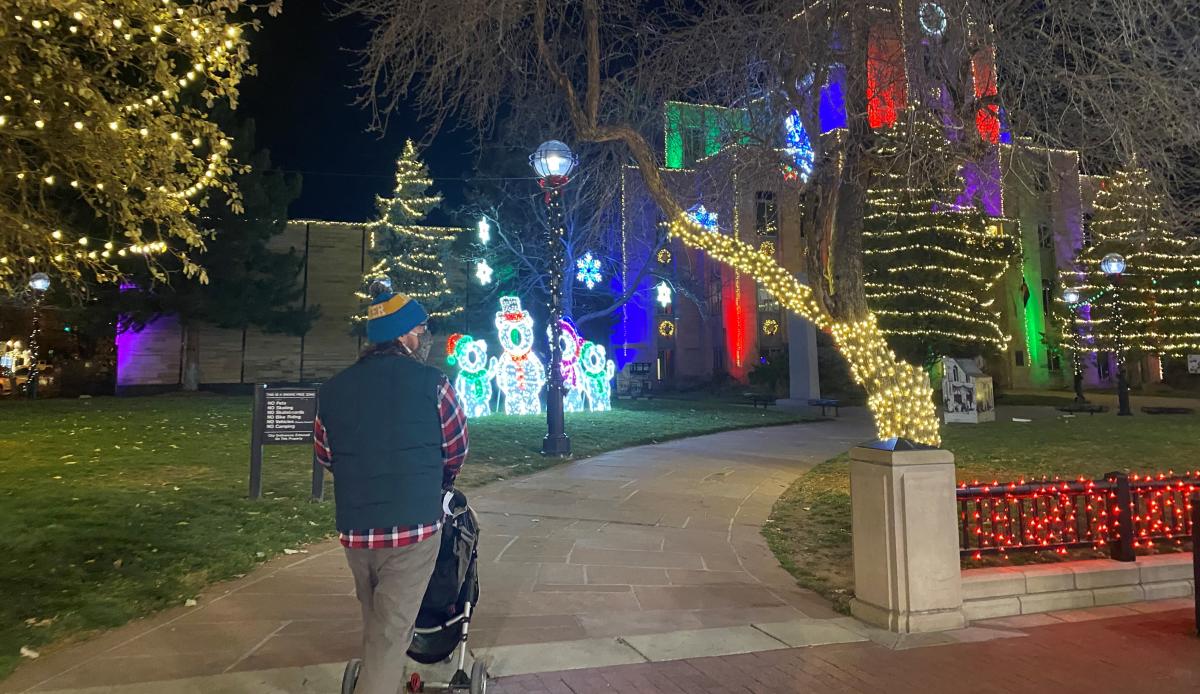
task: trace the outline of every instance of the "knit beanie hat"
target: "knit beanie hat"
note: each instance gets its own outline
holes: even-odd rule
[[[428,321],[428,313],[420,303],[406,295],[391,292],[390,282],[375,281],[370,288],[372,299],[368,309],[367,338],[370,343],[382,343],[394,340],[408,333],[415,327]]]

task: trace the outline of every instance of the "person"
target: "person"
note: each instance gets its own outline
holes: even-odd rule
[[[397,694],[403,681],[407,650],[411,642],[416,618],[436,562],[443,519],[443,490],[453,483],[469,452],[466,417],[447,378],[440,370],[423,364],[431,346],[426,310],[415,300],[376,282],[368,311],[367,346],[358,361],[328,380],[319,390],[319,411],[314,424],[314,444],[318,460],[334,474],[336,526],[354,579],[363,619],[363,659],[355,692],[362,694]]]

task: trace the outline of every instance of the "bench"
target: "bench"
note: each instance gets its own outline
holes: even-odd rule
[[[774,406],[777,400],[773,394],[747,392],[742,394],[745,399],[749,400],[754,408],[762,407],[764,410],[769,406]]]
[[[827,416],[827,410],[831,408],[833,409],[835,417],[839,416],[839,408],[840,404],[839,400],[833,399],[808,399],[808,405],[816,407],[820,406],[822,416]]]
[[[1146,414],[1154,415],[1165,414],[1170,415],[1191,414],[1195,411],[1191,408],[1181,407],[1174,407],[1159,406],[1155,407],[1142,407],[1141,411]]]
[[[1073,404],[1068,406],[1058,407],[1058,411],[1069,413],[1081,413],[1085,412],[1091,415],[1108,411],[1107,406],[1090,404]]]

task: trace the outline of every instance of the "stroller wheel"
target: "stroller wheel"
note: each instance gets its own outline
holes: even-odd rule
[[[469,694],[486,694],[488,681],[488,676],[486,667],[486,663],[482,660],[477,660],[472,664]]]
[[[361,668],[362,662],[360,659],[352,659],[347,664],[343,675],[341,687],[341,694],[352,694],[355,688]]]

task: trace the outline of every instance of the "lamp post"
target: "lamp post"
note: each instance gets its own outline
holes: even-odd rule
[[[31,358],[27,384],[27,392],[29,399],[34,400],[37,396],[39,376],[39,349],[38,338],[40,334],[40,305],[45,293],[49,288],[51,283],[48,275],[39,271],[31,277],[28,284],[33,296],[33,311],[32,326],[29,343],[29,347]]]
[[[547,383],[547,433],[543,443],[542,455],[561,457],[569,456],[571,452],[570,440],[565,431],[563,400],[564,392],[561,364],[562,350],[561,344],[563,311],[561,296],[565,258],[564,240],[565,224],[561,198],[561,191],[568,181],[568,177],[578,160],[566,144],[555,139],[541,144],[530,157],[530,163],[539,176],[539,185],[543,189],[548,219],[548,263],[547,274],[549,282],[551,350]]]
[[[1062,296],[1063,300],[1067,305],[1071,315],[1072,347],[1073,383],[1076,404],[1084,404],[1086,400],[1083,391],[1083,380],[1081,350],[1082,346],[1080,342],[1078,324],[1078,310],[1077,306],[1080,300],[1080,293],[1075,289],[1069,287],[1063,290]]]
[[[1122,274],[1126,268],[1126,261],[1119,253],[1109,253],[1102,258],[1100,264],[1101,269],[1108,277],[1112,286],[1113,298],[1113,330],[1118,369],[1118,383],[1117,388],[1119,416],[1131,416],[1129,397],[1129,388],[1126,365],[1126,351],[1122,336],[1123,322],[1123,305],[1119,288],[1119,282]]]

